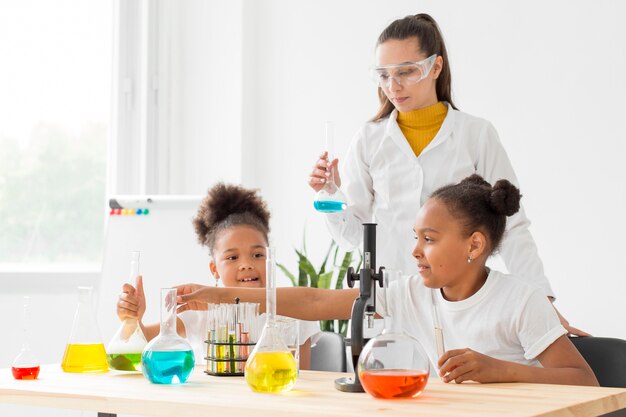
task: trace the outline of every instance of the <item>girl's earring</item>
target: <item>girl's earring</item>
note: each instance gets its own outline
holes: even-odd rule
[[[472,260],[473,260],[471,255],[469,255],[467,259],[467,262],[468,264],[472,262]]]
[[[219,285],[218,286],[219,282],[219,277],[216,276],[215,279],[215,287],[218,287]]]

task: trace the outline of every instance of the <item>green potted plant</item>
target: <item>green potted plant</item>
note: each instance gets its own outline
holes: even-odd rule
[[[354,252],[344,252],[341,256],[338,245],[332,240],[319,268],[315,268],[308,257],[306,249],[306,243],[303,236],[303,244],[301,250],[295,249],[298,259],[298,271],[297,276],[291,272],[282,264],[276,264],[279,268],[290,280],[293,286],[301,286],[328,289],[342,289],[347,269],[354,263],[357,263],[355,270],[359,270],[361,264],[362,258],[359,250],[359,256],[355,257]],[[345,337],[348,327],[348,320],[320,320],[320,330],[338,333]]]

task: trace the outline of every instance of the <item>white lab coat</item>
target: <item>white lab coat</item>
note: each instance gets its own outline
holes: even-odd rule
[[[488,121],[454,110],[448,104],[448,113],[440,129],[429,145],[416,157],[396,121],[397,111],[393,111],[388,118],[378,122],[368,122],[355,136],[342,163],[340,161],[341,188],[347,197],[348,209],[343,212],[326,214],[326,222],[330,233],[343,250],[353,250],[361,244],[363,230],[362,223],[374,221],[378,224],[376,264],[388,268],[398,269],[407,274],[417,274],[416,262],[411,255],[415,242],[412,229],[418,210],[432,192],[444,185],[455,183],[476,172],[492,184],[499,179],[507,179],[517,185],[517,179],[508,157],[493,126]],[[521,207],[519,212],[507,219],[507,226],[500,253],[510,273],[530,280],[542,288],[547,296],[555,296],[546,276],[533,239],[528,229],[530,223]]]

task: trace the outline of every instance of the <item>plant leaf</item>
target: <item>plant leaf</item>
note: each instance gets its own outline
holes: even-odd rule
[[[329,289],[332,279],[333,275],[333,271],[331,270],[332,271],[325,272],[319,275],[318,288]]]
[[[289,278],[293,286],[296,286],[296,281],[294,276],[291,272],[287,270],[285,266],[279,263],[277,263],[278,268]]]
[[[309,276],[310,282],[310,287],[317,288],[319,277],[313,266],[309,260],[304,254],[297,250],[296,251],[299,257],[299,269]]]
[[[335,289],[342,289],[343,287],[343,282],[345,278],[346,274],[348,268],[352,262],[352,252],[346,252],[344,255],[339,271],[339,273],[337,277],[337,281],[335,287]]]
[[[331,243],[326,254],[324,258],[321,266],[318,273],[320,275],[325,272],[326,268],[326,265],[333,248],[335,246],[335,242],[332,240],[331,239]]]

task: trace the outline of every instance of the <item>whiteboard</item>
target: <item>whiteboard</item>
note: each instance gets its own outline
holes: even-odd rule
[[[114,196],[109,199],[110,210],[117,208],[149,210],[149,214],[108,214],[106,225],[102,272],[97,291],[97,317],[101,335],[105,344],[112,338],[120,323],[116,314],[116,303],[123,284],[129,282],[131,251],[140,250],[140,273],[143,277],[147,308],[143,322],[147,324],[159,322],[160,288],[191,282],[209,284],[214,280],[210,278],[208,249],[198,243],[192,223],[203,196]]]

